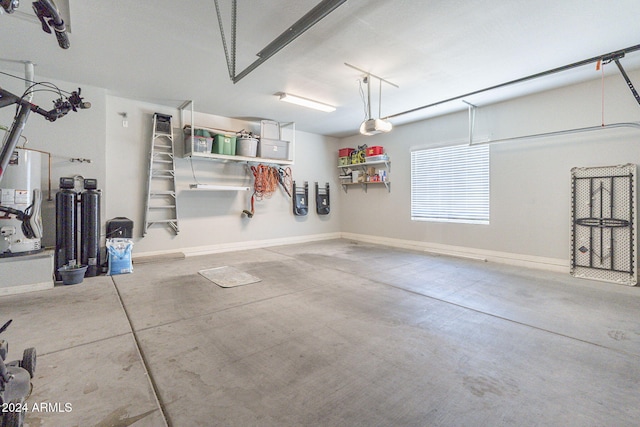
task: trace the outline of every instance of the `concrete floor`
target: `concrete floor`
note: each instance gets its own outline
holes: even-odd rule
[[[10,360],[20,358],[24,347],[35,346],[39,352],[38,366],[28,407],[48,402],[71,405],[71,410],[28,412],[27,426],[164,426],[206,426],[637,426],[640,419],[640,288],[581,280],[565,275],[425,254],[342,240],[328,241],[198,257],[174,261],[135,265],[134,274],[86,279],[83,284],[0,298],[1,320],[15,319],[3,338],[10,342]],[[223,289],[197,274],[200,269],[229,265],[263,279],[259,283]]]

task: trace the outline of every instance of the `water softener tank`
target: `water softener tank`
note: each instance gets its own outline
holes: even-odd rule
[[[62,279],[57,271],[57,269],[70,263],[77,264],[76,240],[77,194],[74,190],[74,178],[62,177],[60,180],[60,189],[56,195],[56,234],[55,267],[57,281]]]
[[[93,179],[84,179],[84,190],[80,196],[81,222],[80,226],[81,230],[81,256],[80,260],[82,265],[87,265],[85,277],[92,277],[99,274],[100,262],[100,202],[101,194],[97,187],[97,180]]]

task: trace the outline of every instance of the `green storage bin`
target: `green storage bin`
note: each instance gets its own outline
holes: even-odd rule
[[[216,134],[213,139],[212,153],[217,154],[232,155],[236,155],[236,136],[232,136],[219,134]]]

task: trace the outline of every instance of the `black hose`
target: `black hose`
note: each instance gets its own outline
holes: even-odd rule
[[[22,231],[26,238],[31,238],[29,239],[35,238],[35,233],[30,223],[31,216],[19,210],[3,206],[0,206],[0,212],[4,212],[10,214],[15,215],[16,219],[22,222],[22,226],[21,227]]]

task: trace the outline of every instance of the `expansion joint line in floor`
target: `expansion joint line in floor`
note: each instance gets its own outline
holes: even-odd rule
[[[226,307],[209,312],[206,312],[192,316],[184,317],[162,323],[160,323],[138,329],[137,332],[142,332],[160,327],[174,324],[180,322],[192,320],[214,315],[219,313],[244,307],[288,296],[303,292],[314,288],[309,286],[308,288],[301,289],[285,293],[250,301]]]
[[[369,278],[365,278],[366,280],[419,296],[427,298],[464,309],[505,321],[555,335],[561,337],[591,345],[625,355],[637,358],[640,358],[638,354],[633,353],[611,347],[575,337],[558,332],[522,322],[492,313],[480,310],[472,307],[457,303],[409,289],[404,288],[381,280]],[[335,267],[331,267],[332,269],[361,278],[361,277],[351,271]]]
[[[155,400],[166,427],[170,427],[171,425],[170,421],[167,416],[164,405],[161,400],[158,391],[157,385],[150,370],[149,370],[147,361],[141,348],[138,337],[134,329],[128,312],[124,304],[116,283],[112,276],[111,280],[121,307],[125,316],[134,341],[135,347],[147,378]]]
[[[48,352],[44,353],[38,353],[37,356],[42,357],[68,350],[85,346],[90,345],[104,341],[129,335],[129,331],[125,333],[117,334],[91,341],[85,342],[75,345],[69,346]]]
[[[612,351],[628,356],[639,358],[639,354],[632,353],[593,342],[568,335],[555,331],[533,325],[481,310],[432,296],[384,282],[376,280],[368,279],[374,282],[382,284],[393,288],[399,290],[427,298],[471,311],[505,321],[548,333],[552,334],[556,336],[565,338],[583,343]]]

